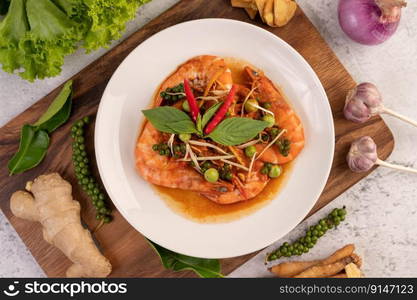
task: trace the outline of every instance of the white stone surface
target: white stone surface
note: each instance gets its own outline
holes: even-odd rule
[[[355,243],[365,262],[363,269],[367,276],[384,277],[398,277],[417,276],[417,272],[414,267],[417,263],[417,188],[415,176],[384,169],[379,169],[312,217],[301,224],[288,235],[231,274],[232,277],[265,277],[270,276],[263,263],[265,252],[286,241],[290,241],[300,237],[306,228],[328,213],[334,207],[347,206],[348,216],[346,220],[337,230],[329,231],[303,259],[326,256],[346,243]],[[298,2],[356,81],[371,81],[377,84],[384,95],[387,106],[417,120],[417,87],[414,82],[417,71],[417,21],[414,17],[417,12],[417,2],[409,1],[408,7],[404,12],[401,25],[395,36],[383,45],[372,47],[361,46],[350,41],[342,32],[337,21],[337,0],[322,0],[318,1],[298,0]],[[103,54],[107,50],[102,50],[89,55],[80,52],[68,57],[61,76],[32,84],[0,71],[0,126],[4,124],[51,90]],[[0,263],[0,277],[42,277],[43,273],[2,213],[0,213]],[[417,129],[390,117],[385,118],[395,136],[396,146],[390,160],[397,163],[417,167],[416,141]],[[174,0],[155,0],[141,8],[136,19],[129,24],[126,37],[178,1]]]

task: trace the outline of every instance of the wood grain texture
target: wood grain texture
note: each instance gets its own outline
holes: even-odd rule
[[[83,116],[95,114],[104,89],[112,74],[125,57],[138,45],[152,35],[172,25],[188,20],[213,17],[235,19],[255,24],[272,32],[290,44],[308,61],[319,77],[326,91],[332,108],[336,133],[335,139],[336,145],[334,162],[328,183],[322,195],[310,213],[314,213],[368,174],[351,173],[345,164],[345,157],[352,139],[365,135],[371,135],[377,143],[380,157],[384,159],[392,152],[394,143],[393,136],[380,117],[375,117],[365,124],[354,124],[345,120],[342,113],[346,92],[356,85],[354,81],[302,11],[298,9],[293,20],[283,28],[268,28],[258,19],[251,21],[243,9],[232,8],[229,4],[229,0],[184,0],[145,26],[122,43],[73,77],[75,90],[73,112],[69,122],[52,135],[51,144],[47,157],[38,167],[23,174],[9,177],[6,164],[18,147],[20,129],[23,124],[34,122],[48,106],[61,88],[59,87],[0,129],[0,207],[8,218],[46,274],[51,277],[62,277],[70,263],[58,250],[43,241],[40,226],[17,218],[12,215],[9,206],[9,198],[14,191],[24,188],[26,182],[44,173],[57,171],[73,184],[73,195],[82,205],[82,218],[90,229],[95,228],[94,210],[86,196],[77,186],[71,163],[71,150],[69,132],[72,123]],[[115,221],[95,234],[104,253],[112,262],[114,270],[111,276],[116,277],[185,277],[194,276],[191,272],[174,273],[163,269],[156,254],[149,248],[144,238],[127,223],[119,213],[115,212]],[[227,274],[246,261],[255,254],[248,255],[222,261],[223,272]],[[92,143],[93,127],[90,125],[90,142]],[[90,144],[89,153],[93,154],[92,144]]]

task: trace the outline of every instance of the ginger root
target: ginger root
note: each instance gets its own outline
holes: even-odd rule
[[[66,277],[106,277],[111,273],[112,267],[109,261],[100,253],[95,244],[89,231],[82,227],[80,217],[80,203],[72,199],[72,186],[57,173],[39,176],[33,183],[27,185],[31,193],[23,191],[18,191],[13,194],[10,200],[10,205],[12,213],[17,217],[31,221],[37,221],[41,223],[43,228],[43,235],[45,240],[59,249],[74,263],[66,272]]]
[[[255,18],[259,11],[262,21],[272,27],[280,27],[284,26],[292,19],[295,14],[297,7],[297,3],[293,0],[231,0],[231,5],[234,7],[244,8],[248,14],[251,19]]]
[[[279,277],[286,278],[292,277],[297,278],[321,278],[325,277],[344,278],[348,277],[353,274],[357,275],[356,268],[358,271],[362,263],[361,259],[358,255],[354,253],[355,248],[353,244],[349,244],[335,252],[327,258],[321,260],[307,261],[301,261],[285,262],[272,267],[270,271]],[[356,269],[354,269],[355,265]]]

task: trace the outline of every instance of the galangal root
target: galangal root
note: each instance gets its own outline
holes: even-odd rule
[[[29,192],[22,191],[18,191],[13,194],[10,201],[11,212],[17,217],[31,221],[36,221],[41,223],[43,227],[43,236],[46,241],[61,250],[74,264],[66,271],[66,277],[106,277],[111,273],[112,267],[110,263],[99,251],[95,244],[89,231],[83,228],[80,217],[80,203],[72,199],[72,186],[57,173],[40,176],[26,187]]]
[[[251,19],[255,18],[258,12],[260,15],[263,22],[272,27],[281,27],[287,24],[293,17],[297,8],[296,2],[292,0],[231,0],[232,7],[237,7],[244,8],[248,14]]]
[[[347,278],[362,277],[362,274],[359,269],[362,264],[362,260],[358,255],[354,253],[355,247],[353,244],[349,244],[338,250],[328,257],[322,260],[285,262],[273,267],[269,270],[278,277],[287,278]]]

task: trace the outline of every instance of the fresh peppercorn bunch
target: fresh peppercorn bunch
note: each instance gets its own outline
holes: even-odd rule
[[[89,117],[85,117],[72,125],[71,134],[73,141],[72,147],[73,153],[72,157],[75,174],[79,184],[92,200],[92,201],[97,213],[96,218],[103,221],[104,223],[108,223],[112,221],[111,213],[111,209],[107,206],[105,193],[100,186],[97,181],[93,176],[91,172],[89,161],[86,150],[84,134],[84,128],[90,121]]]
[[[167,143],[161,143],[157,144],[153,144],[152,149],[160,155],[163,156],[171,157],[172,155],[171,151]],[[181,144],[177,144],[173,145],[174,158],[179,158],[184,156],[186,152],[186,144],[184,143],[179,143]]]
[[[202,165],[201,163],[200,169],[201,167],[201,172],[203,173],[207,171],[209,169],[213,167],[213,164],[209,161],[205,161]]]
[[[273,127],[269,129],[269,133],[268,131],[271,140],[275,139],[278,135],[279,134],[281,133],[282,129],[281,129],[277,127]]]
[[[174,158],[180,158],[185,156],[186,150],[186,145],[185,143],[181,143],[179,144],[175,144],[173,147],[174,154]]]
[[[287,157],[289,154],[291,147],[291,142],[287,139],[283,139],[285,140],[278,140],[276,141],[276,145],[277,145],[281,154],[285,157]]]
[[[323,236],[328,230],[334,228],[332,227],[337,226],[345,219],[346,215],[346,208],[344,207],[339,209],[335,208],[327,217],[320,220],[315,226],[311,226],[304,237],[302,237],[292,244],[290,244],[287,242],[283,243],[280,248],[267,255],[267,261],[272,261],[278,259],[282,257],[288,257],[296,255],[300,256],[304,253],[308,253],[310,249],[314,247],[319,238]]]
[[[162,143],[158,144],[154,144],[152,147],[152,149],[156,152],[160,154],[158,155],[170,157],[171,156],[171,152],[167,143]]]
[[[227,181],[232,181],[233,177],[233,175],[231,171],[231,166],[228,164],[224,164],[219,170],[219,174],[221,179]]]
[[[168,88],[160,93],[161,98],[165,101],[167,105],[171,105],[184,98],[185,98],[184,87],[183,83],[180,84],[172,88]]]

